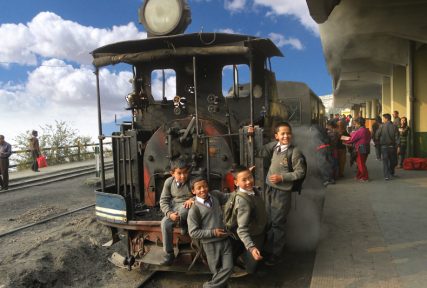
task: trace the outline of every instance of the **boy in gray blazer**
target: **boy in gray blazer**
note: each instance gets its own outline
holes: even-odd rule
[[[215,190],[210,191],[206,180],[200,176],[191,180],[191,185],[192,193],[196,196],[195,201],[189,212],[187,220],[190,236],[195,239],[199,239],[205,252],[209,268],[213,275],[211,280],[203,284],[203,288],[220,287],[225,287],[233,269],[233,261],[231,244],[228,238],[229,233],[225,232],[225,226],[223,220],[223,214],[221,206],[225,204],[230,195]]]
[[[275,130],[275,141],[267,144],[263,147],[264,167],[269,167],[266,179],[267,187],[265,193],[266,208],[268,217],[271,222],[271,226],[267,234],[267,247],[269,248],[270,256],[264,264],[272,266],[283,260],[281,256],[285,245],[286,237],[285,231],[286,229],[287,216],[290,210],[291,198],[291,192],[294,180],[302,179],[304,177],[306,164],[303,156],[300,150],[292,145],[292,129],[289,123],[285,122],[281,122],[276,125]],[[289,150],[293,150],[291,159],[292,163],[293,171],[289,170],[288,155]]]
[[[193,196],[190,189],[188,181],[189,171],[189,164],[184,160],[179,158],[171,162],[171,170],[170,172],[172,176],[165,181],[160,198],[160,206],[161,210],[165,215],[161,222],[161,226],[163,242],[163,247],[166,254],[165,255],[163,260],[159,265],[171,265],[175,258],[173,247],[173,227],[176,223],[180,225],[182,234],[186,233],[188,211],[193,202]]]

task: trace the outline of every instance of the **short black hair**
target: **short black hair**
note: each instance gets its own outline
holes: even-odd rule
[[[275,130],[274,128],[275,133],[279,133],[278,132],[281,126],[282,127],[289,127],[290,131],[291,132],[292,132],[292,128],[290,124],[288,122],[284,121],[280,122],[275,125]]]
[[[176,169],[182,169],[189,168],[190,166],[188,162],[184,158],[180,157],[173,160],[170,163],[170,171],[174,171]]]
[[[206,181],[207,183],[207,179],[205,177],[201,176],[197,176],[195,177],[190,180],[190,186],[192,191],[194,188],[195,183],[202,181]]]
[[[237,166],[233,168],[231,172],[232,172],[234,179],[237,179],[237,175],[242,172],[244,171],[248,171],[250,172],[249,168],[245,166],[241,165],[237,165]]]
[[[381,115],[389,121],[391,120],[391,115],[388,113],[384,113],[386,114]]]
[[[365,124],[365,119],[363,117],[359,117],[354,120],[357,124],[358,123],[362,126],[366,125]]]

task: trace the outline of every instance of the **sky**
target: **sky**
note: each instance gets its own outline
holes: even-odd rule
[[[98,132],[96,94],[96,80],[90,52],[98,47],[114,42],[147,38],[146,32],[138,20],[138,10],[142,4],[142,0],[15,0],[11,1],[0,1],[0,69],[0,134],[5,135],[7,141],[13,144],[16,136],[30,130],[39,130],[46,125],[54,125],[56,121],[63,121],[77,130],[79,135],[92,137],[95,142]],[[310,17],[305,0],[189,0],[192,17],[192,22],[185,33],[210,32],[221,32],[251,35],[271,39],[280,49],[285,57],[273,58],[272,66],[278,80],[305,82],[317,95],[331,94],[332,82],[327,72],[317,25]],[[125,97],[132,89],[130,82],[131,72],[120,65],[100,69],[101,81],[103,133],[108,136],[116,126],[113,121],[127,115]]]

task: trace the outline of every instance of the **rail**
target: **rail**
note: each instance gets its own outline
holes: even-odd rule
[[[47,156],[48,165],[62,164],[68,162],[77,162],[93,158],[99,153],[99,143],[95,143],[91,144],[81,144],[66,146],[51,147],[41,148],[42,152]],[[11,162],[12,162],[9,168],[16,168],[22,166],[26,167],[32,164],[32,161],[29,161],[30,156],[20,160],[18,159],[13,159],[13,155],[17,155],[27,153],[31,153],[31,150],[27,149],[22,150],[12,151]],[[95,147],[92,152],[86,152],[89,147]],[[107,142],[103,145],[111,145],[113,142]],[[104,151],[104,156],[106,156],[105,154],[111,153],[111,151]],[[69,153],[74,150],[76,150],[76,153]],[[58,151],[63,151],[58,154]]]

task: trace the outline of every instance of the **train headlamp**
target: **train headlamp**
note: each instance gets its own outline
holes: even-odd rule
[[[183,33],[187,27],[191,22],[191,15],[187,0],[146,0],[142,7],[139,10],[139,20],[144,26],[148,33],[148,36],[163,36]]]

